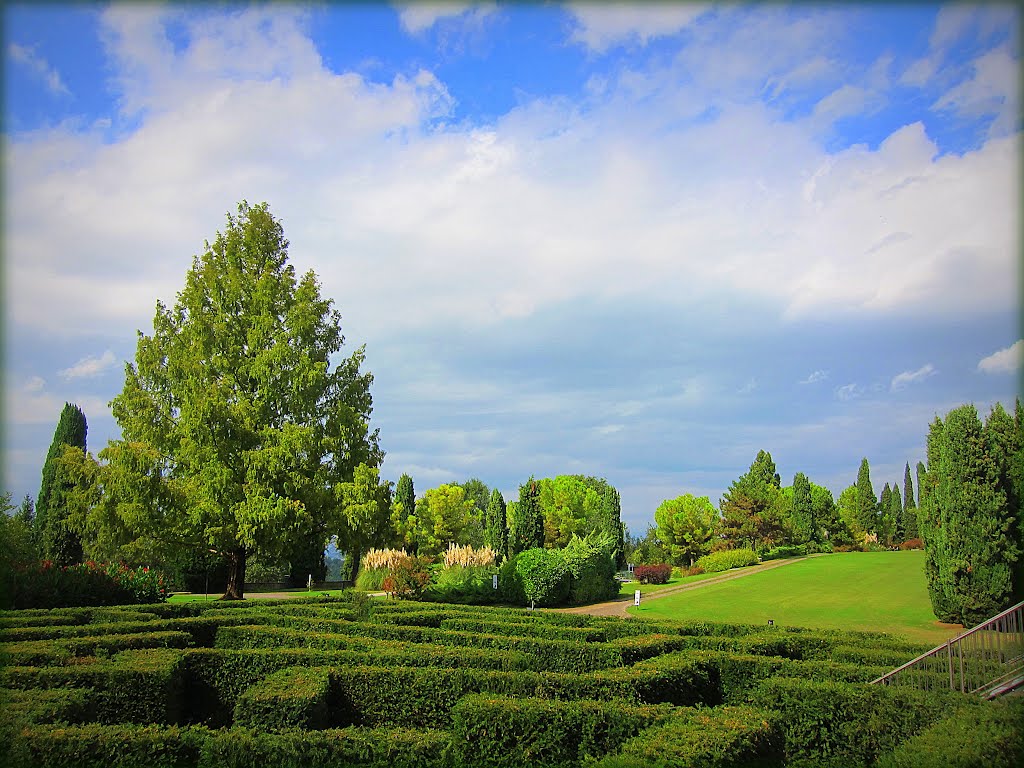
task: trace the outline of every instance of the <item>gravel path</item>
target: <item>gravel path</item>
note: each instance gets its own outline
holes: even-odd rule
[[[726,571],[718,576],[697,582],[670,587],[643,595],[641,600],[645,602],[740,578],[797,562],[806,558],[793,558],[772,561],[736,570]],[[632,617],[626,610],[634,604],[634,598],[630,596],[621,596],[613,601],[570,608],[546,609],[559,612],[600,616]]]

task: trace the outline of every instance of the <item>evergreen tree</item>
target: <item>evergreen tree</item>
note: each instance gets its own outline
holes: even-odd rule
[[[870,477],[870,468],[867,458],[863,458],[858,472],[857,489],[857,523],[865,533],[877,532],[878,526],[878,507],[877,500],[874,494]]]
[[[474,477],[460,485],[465,491],[465,498],[473,503],[475,515],[482,520],[488,506],[491,492],[487,485],[482,482],[479,478]]]
[[[624,541],[625,528],[621,521],[621,500],[619,492],[611,484],[606,484],[602,496],[602,506],[604,513],[604,531],[610,535],[615,543],[614,553],[617,568],[622,568],[625,564]]]
[[[892,528],[892,544],[899,544],[906,540],[904,516],[898,482],[892,485],[891,490],[889,516]]]
[[[804,473],[799,472],[794,476],[793,485],[793,507],[792,511],[793,529],[795,543],[800,544],[813,543],[817,541],[818,536],[817,532],[818,526],[814,516],[814,508],[812,498],[810,482]]]
[[[891,544],[894,537],[894,522],[891,517],[891,508],[892,492],[888,483],[885,483],[883,490],[879,498],[877,520],[878,543],[887,546]]]
[[[915,501],[914,490],[909,463],[905,465],[904,481],[903,485],[904,489],[903,510],[903,533],[905,540],[918,538],[917,511],[917,505]]]
[[[484,544],[492,548],[501,558],[508,557],[509,541],[505,502],[499,490],[495,488],[491,493],[485,515]]]
[[[986,420],[983,430],[986,450],[995,462],[999,486],[1006,498],[1006,534],[1018,551],[1018,557],[1011,565],[1014,601],[1020,600],[1024,593],[1024,526],[1022,522],[1022,502],[1024,498],[1024,422],[1022,418],[1021,403],[1017,398],[1014,418],[1010,416],[999,402],[994,406]]]
[[[518,503],[509,509],[508,525],[509,529],[510,553],[515,554],[532,548],[543,547],[544,543],[544,521],[538,499],[539,489],[537,482],[532,476],[527,482],[520,486]]]
[[[66,403],[61,413],[42,471],[42,479],[35,510],[34,533],[44,558],[49,559],[62,566],[82,562],[82,545],[78,534],[68,526],[66,498],[71,489],[61,470],[60,461],[66,447],[71,446],[86,451],[87,424],[84,412],[76,405]]]
[[[781,481],[770,453],[760,450],[747,472],[732,483],[719,504],[723,517],[722,533],[724,538],[735,546],[746,546],[758,549],[769,549],[784,539],[785,533],[778,503],[781,492]]]
[[[937,418],[929,432],[927,482],[922,488],[922,531],[926,536],[926,576],[935,614],[940,620],[972,625],[1000,611],[1011,603],[1019,586],[1014,584],[1021,552],[1020,538],[1001,477],[1001,437],[1008,422],[996,413],[984,428],[973,405],[965,405],[951,411],[943,422]]]
[[[391,521],[396,537],[395,541],[396,545],[404,547],[412,547],[412,553],[416,551],[412,541],[412,531],[416,526],[415,513],[416,503],[413,479],[407,474],[402,474],[396,486]]]

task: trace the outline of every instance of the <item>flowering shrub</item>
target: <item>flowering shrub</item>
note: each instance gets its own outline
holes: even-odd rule
[[[410,556],[404,556],[394,563],[388,575],[383,582],[382,589],[391,596],[403,599],[419,599],[424,589],[430,584],[431,578],[428,568],[429,559]]]
[[[163,575],[146,567],[131,568],[117,564],[98,564],[90,560],[82,564],[60,567],[48,560],[17,568],[13,581],[13,605],[14,609],[67,607],[151,603],[166,600],[168,593],[167,581]]]
[[[672,570],[671,565],[665,564],[657,564],[653,565],[636,565],[634,568],[634,576],[640,583],[657,584],[664,584],[668,582],[671,576]]]
[[[475,550],[471,545],[461,546],[450,543],[444,555],[444,564],[447,569],[455,566],[468,567],[486,567],[493,566],[496,561],[496,554],[492,548],[485,546]]]

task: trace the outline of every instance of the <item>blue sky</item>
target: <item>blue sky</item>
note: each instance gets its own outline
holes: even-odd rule
[[[64,401],[84,407],[94,453],[119,433],[106,403],[120,390],[138,331],[150,332],[156,300],[172,303],[192,260],[240,200],[267,201],[284,225],[297,269],[314,269],[341,312],[349,348],[365,343],[388,479],[411,473],[418,491],[475,476],[512,498],[525,478],[580,472],[605,477],[622,492],[623,516],[633,533],[643,533],[659,501],[687,492],[717,499],[763,448],[771,452],[786,484],[798,470],[839,495],[867,456],[877,491],[923,457],[928,422],[963,402],[1013,404],[1024,350],[1019,319],[1020,91],[1019,14],[1012,5],[557,5],[145,5],[4,7],[6,321],[4,487],[17,498],[37,493],[41,466]]]

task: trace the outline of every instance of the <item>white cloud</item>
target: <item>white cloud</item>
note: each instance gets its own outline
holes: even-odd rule
[[[70,95],[70,92],[64,83],[58,71],[47,62],[45,58],[38,55],[33,46],[26,46],[11,42],[8,46],[8,55],[14,61],[25,66],[34,72],[45,84],[48,90],[55,94]]]
[[[991,131],[992,135],[1000,136],[1015,133],[1019,130],[1019,106],[1020,62],[1004,47],[985,52],[971,64],[972,73],[970,77],[949,90],[933,104],[932,110],[950,110],[971,119],[995,114],[996,119]]]
[[[1010,346],[995,352],[979,361],[977,370],[988,374],[1012,373],[1021,368],[1022,360],[1024,360],[1024,340],[1019,340]]]
[[[419,34],[431,28],[441,20],[457,18],[469,12],[473,23],[478,24],[486,17],[496,12],[498,7],[493,3],[484,3],[454,2],[425,3],[418,2],[401,7],[399,14],[401,26],[410,34]]]
[[[920,382],[938,373],[932,364],[929,363],[914,371],[905,371],[898,374],[892,379],[890,386],[891,391],[897,391],[906,387],[907,385]]]
[[[849,383],[851,384],[844,385],[835,389],[835,395],[838,400],[846,401],[860,397],[864,392],[864,388],[856,383]]]
[[[711,7],[702,3],[664,4],[603,3],[599,4],[573,3],[567,6],[578,22],[571,39],[599,53],[607,50],[615,45],[637,40],[643,45],[655,37],[673,36],[693,23]]]
[[[61,370],[59,374],[63,379],[68,380],[80,378],[95,378],[113,365],[115,361],[114,353],[110,350],[106,350],[100,357],[88,356],[81,359],[69,368]]]
[[[823,370],[815,370],[805,379],[798,382],[800,385],[812,384],[827,380],[828,378],[828,372]]]
[[[41,391],[45,387],[46,381],[41,377],[37,376],[33,376],[24,383],[23,390],[28,393],[33,393]]]

